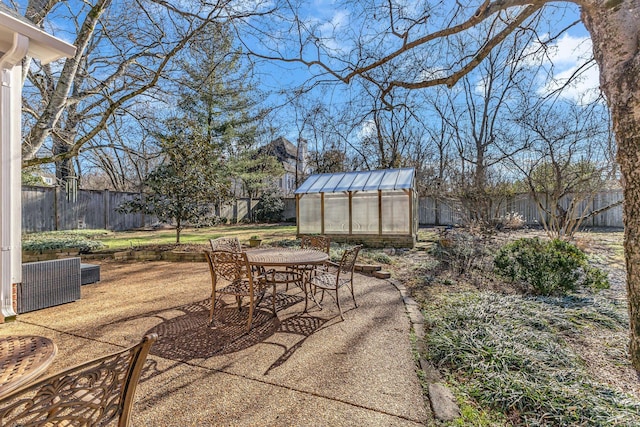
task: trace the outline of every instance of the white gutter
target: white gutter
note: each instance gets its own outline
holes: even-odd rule
[[[7,51],[8,44],[3,46],[2,40],[8,40],[10,33],[23,35],[28,39],[29,45],[29,55],[39,59],[43,65],[64,57],[72,57],[75,55],[76,47],[49,34],[29,23],[19,19],[1,10],[0,11],[0,36],[4,35],[6,37],[0,37],[0,52]]]
[[[12,46],[0,58],[0,70],[2,75],[0,101],[0,198],[1,202],[0,217],[0,273],[1,277],[0,286],[0,310],[5,319],[15,317],[16,313],[13,309],[13,293],[12,284],[21,282],[21,152],[21,79],[22,69],[21,62],[29,50],[29,38],[21,34],[14,33]]]

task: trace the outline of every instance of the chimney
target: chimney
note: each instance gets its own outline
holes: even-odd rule
[[[307,161],[307,141],[302,138],[298,138],[298,148],[297,152],[298,158],[298,169],[303,173],[305,173],[307,168],[306,159]]]

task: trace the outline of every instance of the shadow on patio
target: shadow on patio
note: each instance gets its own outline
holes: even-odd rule
[[[215,328],[208,325],[210,282],[206,263],[171,263],[167,262],[129,263],[103,262],[101,283],[82,286],[82,298],[76,302],[20,315],[16,322],[0,325],[0,335],[31,334],[46,336],[56,342],[59,352],[49,372],[57,371],[136,343],[145,333],[156,332],[160,337],[152,348],[139,385],[133,412],[133,425],[157,426],[212,425],[261,425],[286,426],[295,425],[368,426],[423,425],[429,420],[411,351],[409,325],[402,299],[397,290],[388,282],[358,275],[356,281],[357,310],[345,297],[345,321],[341,321],[335,304],[326,303],[322,311],[311,305],[308,313],[302,313],[304,300],[299,290],[278,293],[276,318],[264,302],[255,313],[254,325],[247,334],[244,330],[246,311],[240,312],[231,304],[220,309]]]

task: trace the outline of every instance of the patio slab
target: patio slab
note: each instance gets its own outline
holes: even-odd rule
[[[308,313],[302,313],[304,302],[300,291],[279,289],[277,319],[264,305],[256,315],[254,327],[247,335],[238,326],[237,311],[227,306],[221,312],[221,320],[212,328],[207,324],[210,287],[208,266],[204,263],[139,262],[127,263],[105,261],[101,263],[101,282],[82,287],[82,298],[76,302],[20,315],[16,322],[0,325],[0,335],[33,334],[47,336],[56,342],[59,352],[48,373],[57,371],[136,343],[145,333],[158,332],[159,340],[152,348],[136,396],[131,425],[154,426],[220,425],[225,426],[413,426],[431,424],[433,417],[423,398],[409,339],[410,326],[401,294],[388,281],[357,275],[355,284],[358,309],[346,294],[341,299],[346,321],[341,321],[335,303],[327,296],[322,311],[312,304]]]

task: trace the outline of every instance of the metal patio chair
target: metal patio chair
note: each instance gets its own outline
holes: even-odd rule
[[[218,251],[220,250],[234,252],[241,252],[242,248],[239,239],[236,237],[222,237],[214,239],[209,239],[212,251]]]
[[[353,279],[354,269],[357,257],[362,245],[360,245],[345,250],[339,264],[328,262],[323,266],[316,268],[314,272],[308,276],[307,281],[310,287],[322,290],[320,301],[315,301],[321,309],[321,304],[324,297],[324,292],[329,290],[329,293],[335,300],[339,310],[341,319],[344,320],[344,318],[339,298],[339,292],[340,288],[346,287],[350,289],[351,294],[355,307],[357,307],[353,285]]]
[[[242,300],[245,296],[249,298],[247,327],[246,331],[250,330],[253,319],[253,313],[255,308],[260,302],[270,286],[272,290],[272,309],[275,317],[276,287],[272,277],[273,271],[262,271],[259,275],[252,272],[245,252],[218,251],[204,251],[210,268],[212,284],[212,291],[209,324],[214,325],[216,305],[221,301],[221,297],[225,295],[235,296],[239,311],[242,311]]]
[[[8,427],[27,426],[102,426],[117,420],[117,427],[128,427],[136,389],[143,367],[151,346],[157,339],[157,334],[148,334],[136,345],[115,353],[86,362],[15,390],[0,400],[0,425]]]

